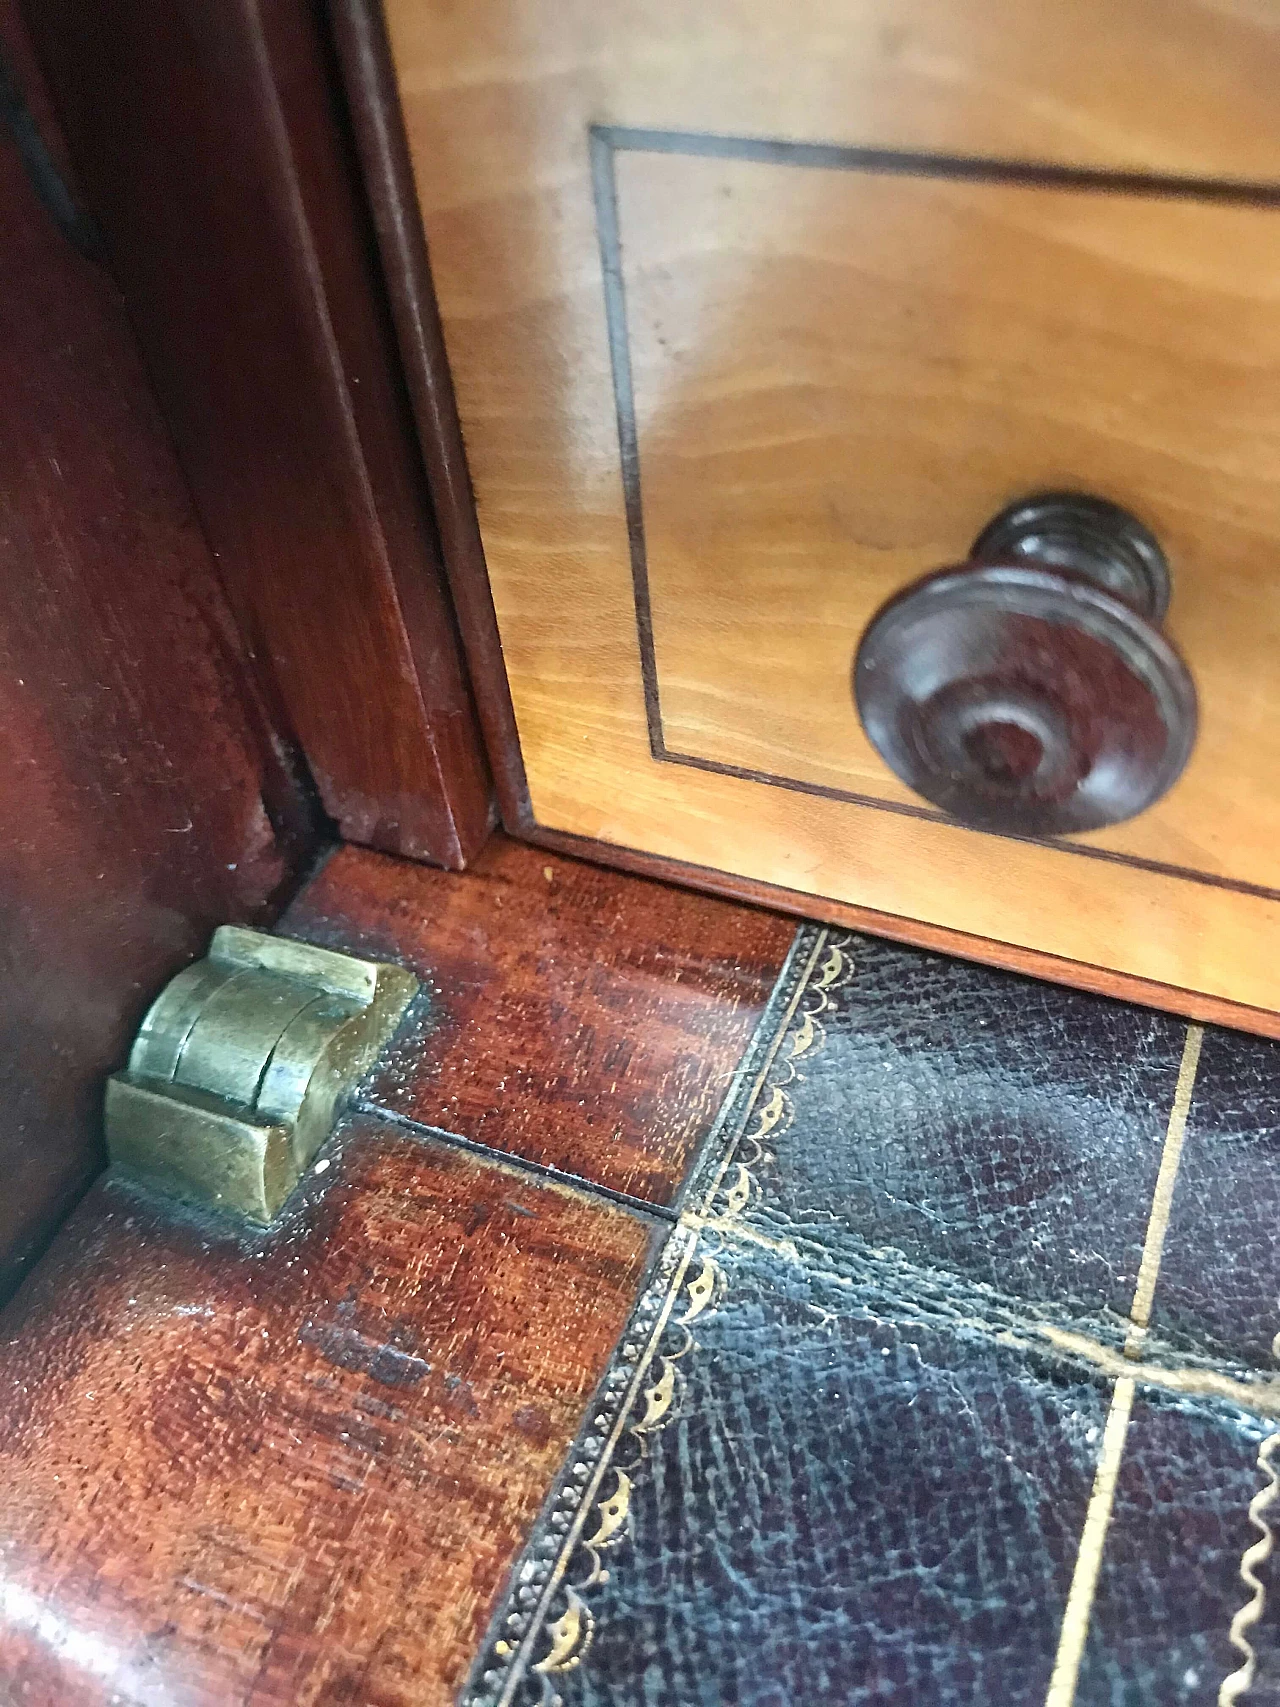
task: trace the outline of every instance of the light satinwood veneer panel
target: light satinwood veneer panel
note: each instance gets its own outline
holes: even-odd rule
[[[849,158],[773,163],[697,135],[930,151],[1114,171],[1280,179],[1280,15],[1264,5],[632,7],[478,5],[455,15],[414,0],[389,0],[388,20],[534,815],[539,825],[1268,1010],[1280,999],[1272,889],[1280,888],[1278,537],[1280,533],[1280,208],[1162,195],[1154,187],[871,173]],[[1168,630],[1187,653],[1202,696],[1202,735],[1178,788],[1141,819],[1085,839],[1103,860],[802,792],[812,786],[912,804],[860,734],[847,676],[858,635],[880,600],[924,570],[962,558],[979,527],[1011,497],[1043,485],[1071,485],[1125,502],[1166,541],[1176,580]],[[597,212],[588,135],[592,125],[691,133],[685,142],[625,134],[612,154],[662,734],[669,753],[777,776],[787,787],[653,759],[644,699]],[[1126,858],[1200,873],[1205,882],[1124,863]]]
[[[655,655],[665,746],[674,752],[896,802],[919,804],[863,736],[850,691],[850,663],[860,635],[885,599],[923,573],[963,559],[982,526],[1011,499],[1046,486],[1089,490],[1126,505],[1153,527],[1172,560],[1175,592],[1165,627],[1191,660],[1201,697],[1201,728],[1189,768],[1172,794],[1131,822],[1086,838],[1092,845],[1269,887],[1280,886],[1280,574],[1280,211],[1016,185],[945,181],[623,150],[616,159]]]

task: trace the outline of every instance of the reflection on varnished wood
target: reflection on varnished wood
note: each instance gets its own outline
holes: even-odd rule
[[[436,994],[402,1032],[368,1088],[369,1101],[386,1110],[657,1204],[671,1202],[689,1156],[711,1124],[795,935],[790,920],[693,893],[625,877],[496,836],[462,879],[348,847],[339,851],[288,911],[282,929],[332,947],[392,957],[410,966]]]
[[[622,1210],[524,1179],[363,1117],[328,1151],[286,1226],[248,1246],[110,1186],[96,1186],[5,1320],[0,1375],[0,1457],[4,1486],[5,1593],[0,1599],[0,1671],[8,1699],[48,1707],[95,1700],[287,1707],[299,1702],[446,1703],[456,1693],[505,1575],[619,1333],[645,1266],[649,1228]]]
[[[1147,979],[1190,1008],[1198,992],[1272,1009],[1271,893],[1278,886],[1267,675],[1278,623],[1268,569],[1280,512],[1272,473],[1277,215],[1267,207],[817,168],[629,149],[618,155],[618,213],[629,322],[658,673],[672,752],[909,804],[861,738],[847,691],[848,660],[870,610],[920,569],[958,558],[1000,503],[1050,482],[1123,501],[1167,538],[1179,589],[1168,627],[1204,688],[1202,744],[1191,770],[1151,817],[1100,834],[1096,846],[1194,875],[1130,869],[652,759],[641,672],[588,135],[593,125],[913,150],[1147,172],[1274,180],[1280,144],[1264,67],[1280,64],[1280,34],[1270,7],[927,5],[626,11],[489,4],[454,19],[416,0],[392,0],[388,17],[535,817],[539,825],[803,892],[954,930]]]

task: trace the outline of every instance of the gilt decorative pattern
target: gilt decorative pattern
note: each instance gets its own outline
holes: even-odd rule
[[[466,1707],[792,1707],[880,1702],[1101,1707],[1132,1702],[1245,1704],[1280,1699],[1272,1572],[1280,1381],[1263,1318],[1274,1315],[1280,1187],[1280,1058],[1274,1045],[883,943],[805,927],[716,1127],[686,1181],[678,1217],[520,1564],[463,1698]]]

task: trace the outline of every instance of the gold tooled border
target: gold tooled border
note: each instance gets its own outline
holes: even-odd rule
[[[653,1279],[639,1297],[604,1382],[535,1527],[530,1546],[514,1571],[459,1707],[510,1707],[528,1679],[541,1678],[546,1707],[557,1707],[554,1679],[580,1665],[592,1641],[595,1619],[582,1591],[608,1579],[604,1551],[624,1537],[632,1482],[613,1462],[620,1442],[628,1432],[642,1441],[678,1415],[678,1361],[696,1347],[688,1325],[714,1305],[722,1280],[710,1256],[694,1271],[700,1236],[741,1150],[754,1162],[763,1154],[762,1139],[778,1127],[779,1098],[797,1074],[796,1060],[816,1052],[825,1037],[819,1017],[830,1004],[830,992],[850,968],[845,934],[804,925],[797,933],[764,1015],[689,1179],[684,1197],[698,1207],[684,1210],[663,1247]],[[742,1213],[751,1191],[748,1163],[739,1161],[718,1222]],[[786,1073],[762,1109],[755,1132],[746,1131],[789,1038],[792,1044],[783,1057]],[[569,1583],[568,1570],[581,1548],[591,1565],[586,1578]],[[673,1350],[663,1346],[673,1326],[684,1330],[684,1344]],[[821,997],[817,1005],[804,1004],[807,993]],[[615,1486],[605,1495],[605,1479],[612,1473]],[[687,1295],[687,1306],[677,1315],[682,1293]]]
[[[853,971],[849,934],[802,926],[754,1040],[746,1053],[684,1191],[685,1207],[664,1246],[651,1281],[639,1297],[596,1400],[543,1510],[460,1700],[460,1707],[511,1707],[523,1685],[540,1680],[540,1707],[563,1707],[555,1679],[580,1667],[592,1643],[596,1620],[584,1592],[608,1579],[607,1551],[626,1537],[632,1478],[613,1463],[621,1440],[631,1433],[641,1445],[679,1415],[680,1361],[697,1346],[688,1324],[712,1309],[724,1294],[724,1276],[710,1254],[694,1269],[702,1230],[730,1231],[758,1190],[752,1171],[767,1156],[766,1142],[787,1128],[793,1115],[788,1087],[803,1074],[797,1064],[820,1054],[826,1039],[822,1016]],[[1141,1360],[1199,1052],[1201,1028],[1190,1025],[1160,1175],[1153,1195],[1146,1244],[1123,1355],[1109,1356],[1107,1373],[1117,1378],[1108,1430],[1115,1435],[1112,1465],[1101,1452],[1092,1548],[1087,1520],[1080,1553],[1101,1557],[1132,1395],[1138,1386],[1193,1386],[1265,1414],[1280,1415],[1280,1395],[1203,1375],[1185,1383]],[[1244,1550],[1239,1573],[1251,1596],[1233,1617],[1228,1637],[1244,1662],[1221,1683],[1217,1707],[1230,1707],[1256,1683],[1257,1657],[1246,1633],[1263,1616],[1267,1591],[1256,1573],[1275,1548],[1270,1509],[1280,1500],[1279,1429],[1264,1438],[1256,1461],[1267,1482],[1251,1500],[1247,1514],[1260,1538]],[[1066,1609],[1047,1707],[1071,1702],[1092,1608],[1093,1569],[1074,1621]],[[573,1583],[568,1574],[580,1550],[589,1569]],[[681,1329],[683,1344],[666,1344],[673,1327]],[[1053,1333],[1054,1343],[1079,1337]]]

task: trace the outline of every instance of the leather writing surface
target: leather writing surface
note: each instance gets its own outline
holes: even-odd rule
[[[1272,1345],[1280,1324],[1280,1267],[1277,1263],[1277,1236],[1280,1226],[1280,1062],[1275,1048],[1228,1031],[1208,1032],[1188,1125],[1188,1145],[1173,1206],[1169,1242],[1154,1307],[1161,1331],[1171,1336],[1187,1334],[1211,1344],[1220,1352],[1266,1366],[1274,1365]]]
[[[1264,1530],[1280,1391],[1269,1357],[1223,1322],[1252,1286],[1252,1322],[1276,1315],[1273,1215],[1252,1230],[1247,1259],[1215,1248],[1215,1229],[1248,1223],[1266,1170],[1214,1161],[1225,1142],[1263,1162],[1273,1121],[1274,1045],[1209,1033],[1201,1106],[1194,1087],[1201,1033],[1156,1015],[861,939],[805,930],[774,999],[773,1031],[759,1042],[743,1092],[688,1179],[680,1216],[530,1540],[463,1700],[580,1707],[896,1702],[1048,1704],[1052,1707],[1208,1701],[1275,1698],[1280,1675],[1268,1560],[1243,1555]],[[1262,1614],[1240,1621],[1258,1583]]]
[[[1004,1290],[1026,1300],[1069,1301],[1075,1309],[1127,1311],[1140,1261],[1147,1211],[1187,1027],[1169,1016],[866,938],[851,952],[856,970],[813,1023],[796,1068],[804,1077],[780,1089],[785,1133],[752,1171],[760,1188],[742,1214],[761,1233],[800,1231],[841,1261],[869,1247],[891,1246],[919,1266]]]

